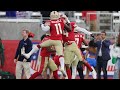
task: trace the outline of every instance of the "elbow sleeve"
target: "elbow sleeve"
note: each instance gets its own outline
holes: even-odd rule
[[[92,33],[83,28],[79,27],[74,28],[77,30],[75,31],[79,31],[84,33],[88,35],[91,35]]]
[[[69,19],[67,17],[67,23],[70,23]]]
[[[46,32],[50,30],[50,27],[48,26],[44,26],[44,24],[41,25],[42,30]]]

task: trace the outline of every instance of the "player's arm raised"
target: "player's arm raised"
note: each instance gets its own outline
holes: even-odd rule
[[[66,31],[67,30],[68,32],[72,31],[72,27],[71,27],[70,23],[66,23],[64,27]]]
[[[60,16],[65,19],[64,20],[65,26],[64,25],[65,30],[69,31],[68,32],[72,31],[72,28],[69,20],[67,16],[65,15]]]
[[[75,26],[75,30],[81,32],[82,32],[88,35],[89,35],[93,34],[84,28],[80,27],[76,25]]]

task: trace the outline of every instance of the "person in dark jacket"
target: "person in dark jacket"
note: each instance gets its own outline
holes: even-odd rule
[[[29,35],[29,31],[25,29],[22,31],[22,33],[23,39],[20,41],[17,49],[14,61],[16,64],[16,79],[21,79],[22,73],[23,68],[24,69],[25,74],[28,80],[30,77],[30,65],[31,59],[29,59],[31,58],[27,59],[21,54],[28,53],[32,50],[32,43],[28,36]]]
[[[32,32],[29,32],[28,37],[31,41],[32,41],[35,36],[36,35]],[[23,71],[22,74],[23,72],[22,79],[27,79],[27,77],[26,77],[24,69],[23,68]]]
[[[112,59],[111,58],[110,55],[110,51],[109,47],[111,44],[110,40],[107,40],[106,37],[106,33],[107,32],[103,31],[101,33],[101,40],[99,40],[95,42],[97,47],[97,52],[96,56],[97,64],[97,78],[100,79],[101,79],[101,68],[103,71],[103,75],[104,79],[107,79],[107,66],[108,60]]]

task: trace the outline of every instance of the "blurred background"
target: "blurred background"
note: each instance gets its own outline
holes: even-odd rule
[[[45,20],[49,19],[49,15],[51,11],[0,11],[0,35],[3,40],[17,40],[21,39],[21,37],[20,33],[22,28],[27,28],[31,31],[35,33],[35,37],[34,40],[39,40],[41,36],[44,32],[41,30],[40,29],[40,24],[41,24],[43,20]],[[110,38],[115,39],[115,37],[118,33],[120,29],[120,11],[60,11],[58,12],[63,13],[67,15],[70,21],[74,21],[77,22],[78,25],[85,28],[90,31],[96,34],[103,30],[105,30],[107,33],[107,37]],[[89,39],[89,36],[86,36],[86,39]]]

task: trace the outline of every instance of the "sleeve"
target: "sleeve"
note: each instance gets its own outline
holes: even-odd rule
[[[46,26],[43,24],[42,23],[41,28],[42,30],[46,32],[50,30],[50,26]]]
[[[105,47],[109,47],[111,43],[110,42],[109,40],[105,40],[104,39],[103,44]]]
[[[16,60],[18,57],[19,54],[20,56],[20,49],[21,41],[20,41],[16,51],[15,58]]]
[[[66,19],[67,23],[70,23],[70,21],[67,17]]]
[[[69,24],[65,24],[64,28],[69,32],[73,30],[72,29],[71,24],[67,23]]]
[[[32,42],[33,41],[29,40],[28,45],[28,54],[32,49]]]
[[[70,23],[70,21],[66,15],[62,15],[63,19],[64,17],[66,21],[68,23]]]
[[[75,31],[77,31],[82,32],[88,35],[91,35],[92,33],[88,31],[84,28],[83,28],[77,26],[75,27]]]

